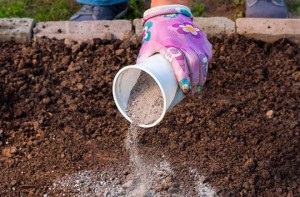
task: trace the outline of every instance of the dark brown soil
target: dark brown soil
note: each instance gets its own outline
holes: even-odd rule
[[[163,157],[171,164],[179,182],[192,190],[190,169],[197,169],[203,178],[203,182],[211,185],[219,196],[300,196],[300,131],[299,127],[300,109],[299,101],[300,97],[300,48],[287,40],[280,40],[272,45],[238,36],[219,38],[210,38],[214,48],[214,55],[209,67],[208,81],[202,93],[198,96],[186,99],[171,111],[158,127],[140,130],[140,153],[149,160],[159,160]],[[112,80],[117,71],[123,66],[135,63],[140,41],[133,38],[129,41],[106,41],[96,40],[92,43],[76,43],[68,46],[62,41],[44,39],[25,45],[8,42],[0,44],[0,196],[63,196],[60,190],[53,190],[53,183],[67,175],[90,170],[108,170],[119,172],[114,178],[123,181],[130,172],[128,165],[129,157],[124,145],[124,140],[129,124],[117,110],[112,97]],[[76,196],[76,192],[64,190],[64,196]],[[97,196],[105,195],[98,192]]]

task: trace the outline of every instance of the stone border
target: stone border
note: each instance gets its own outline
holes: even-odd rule
[[[134,32],[139,35],[142,33],[142,28],[141,19],[128,20],[98,21],[75,22],[67,21],[57,21],[41,22],[35,23],[33,19],[27,18],[4,18],[0,20],[0,41],[15,40],[16,42],[23,43],[43,37],[62,39],[69,39],[79,41],[87,41],[95,38],[108,39],[120,39],[122,40],[128,38],[128,33],[132,33]],[[296,43],[300,46],[300,19],[276,19],[254,18],[238,18],[235,22],[225,17],[194,17],[194,23],[206,32],[208,36],[218,36],[234,34],[235,33],[266,42],[273,42],[281,38],[286,38]]]
[[[73,40],[85,40],[94,38],[109,39],[123,39],[124,34],[132,31],[132,23],[128,20],[119,20],[111,21],[106,20],[102,21],[77,22],[64,21],[50,22],[41,22],[36,24],[33,30],[35,39],[37,38],[46,37],[51,38],[62,39],[67,38]]]
[[[269,19],[247,18],[241,18],[236,20],[237,33],[242,35],[267,42],[273,42],[277,40],[282,38],[286,38],[296,43],[300,46],[300,19]]]
[[[0,41],[5,41],[14,40],[19,43],[23,43],[30,42],[32,38],[32,31],[34,24],[34,20],[30,18],[13,18],[7,19],[9,18],[3,18],[5,19],[0,19]]]

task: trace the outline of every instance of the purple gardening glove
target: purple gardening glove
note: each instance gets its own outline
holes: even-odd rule
[[[212,56],[212,46],[208,40],[205,33],[195,26],[193,22],[192,15],[188,7],[181,5],[167,5],[165,6],[160,6],[149,9],[144,14],[143,23],[144,27],[143,34],[143,42],[137,61],[138,63],[142,61],[146,58],[156,53],[160,53],[171,62],[175,75],[180,87],[185,94],[190,92],[193,94],[201,91],[206,80],[208,67],[208,63]]]

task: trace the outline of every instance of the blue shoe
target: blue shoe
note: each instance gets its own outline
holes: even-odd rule
[[[285,3],[284,0],[246,0],[246,17],[261,18],[288,18],[288,11]]]
[[[124,2],[126,3],[121,3],[113,5],[107,6],[101,6],[85,5],[77,12],[70,18],[70,21],[82,21],[101,20],[111,20],[120,18],[125,15],[128,9],[128,2]]]

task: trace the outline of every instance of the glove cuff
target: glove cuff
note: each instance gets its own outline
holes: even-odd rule
[[[190,8],[189,8],[186,6],[178,4],[171,4],[173,5],[169,5],[157,6],[149,9],[144,12],[143,18],[142,20],[143,24],[148,20],[151,18],[161,15],[174,14],[181,14],[191,18],[193,18]]]

